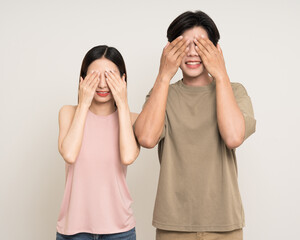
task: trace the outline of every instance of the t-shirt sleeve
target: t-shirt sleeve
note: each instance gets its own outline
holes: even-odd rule
[[[233,83],[232,86],[235,98],[238,105],[244,117],[245,123],[245,135],[244,140],[245,140],[256,131],[256,121],[254,117],[254,114],[252,105],[250,97],[248,95],[246,90],[242,84],[238,83]]]

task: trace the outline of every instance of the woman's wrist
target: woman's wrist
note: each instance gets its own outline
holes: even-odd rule
[[[77,107],[78,111],[86,111],[87,112],[90,106],[89,104],[83,103],[79,103]]]
[[[127,100],[125,101],[124,101],[117,103],[116,104],[119,111],[127,111],[128,110],[129,112],[129,108]]]

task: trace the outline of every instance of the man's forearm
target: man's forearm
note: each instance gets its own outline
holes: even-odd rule
[[[224,75],[216,80],[216,92],[217,114],[217,118],[219,130],[222,137],[227,147],[231,148],[235,148],[242,144],[244,138],[245,130],[245,125],[244,118],[236,102],[231,85],[228,75]]]
[[[162,132],[164,124],[166,107],[169,85],[170,79],[159,75],[156,80],[150,96],[143,109],[136,121],[135,126],[135,133],[138,140],[141,146],[148,148],[153,148],[157,143]]]

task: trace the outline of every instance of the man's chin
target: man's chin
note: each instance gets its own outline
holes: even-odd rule
[[[193,74],[189,73],[183,73],[183,77],[184,75],[185,77],[193,79],[194,78],[198,78],[200,76],[202,76],[200,75],[204,72],[199,72],[201,73],[191,73]]]

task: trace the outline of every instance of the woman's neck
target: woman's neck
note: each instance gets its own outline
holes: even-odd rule
[[[94,101],[93,101],[89,109],[92,112],[97,115],[99,115],[104,116],[109,115],[116,111],[116,107],[114,103],[114,101],[110,101],[105,103],[98,103]]]

